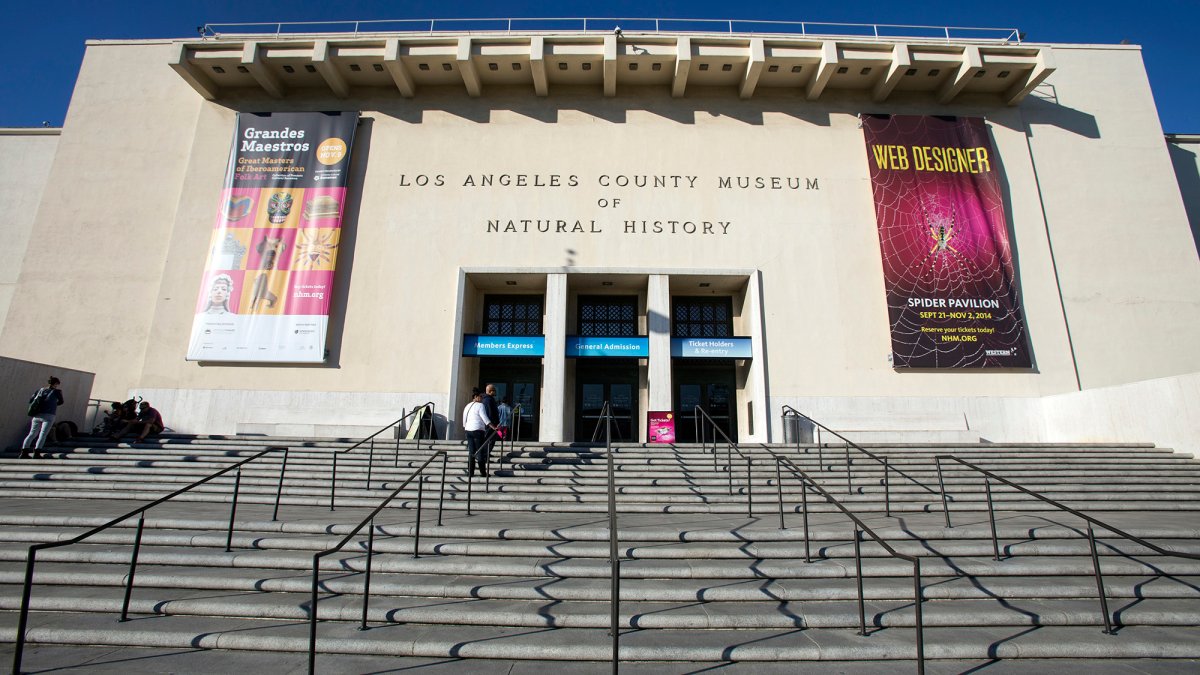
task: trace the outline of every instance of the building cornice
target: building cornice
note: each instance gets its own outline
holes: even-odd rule
[[[1052,46],[986,41],[926,41],[772,35],[587,33],[487,34],[414,34],[281,36],[273,35],[210,38],[174,41],[170,66],[204,98],[215,101],[235,93],[257,91],[280,100],[296,90],[324,89],[339,98],[349,98],[359,88],[393,88],[401,97],[414,97],[427,87],[459,87],[471,97],[485,96],[492,87],[526,86],[536,96],[551,96],[559,87],[594,87],[607,97],[645,86],[667,87],[676,98],[702,88],[726,88],[746,100],[765,92],[794,91],[814,102],[839,91],[867,91],[880,104],[900,92],[928,95],[939,104],[950,104],[965,94],[993,96],[1002,104],[1017,105],[1056,68]]]

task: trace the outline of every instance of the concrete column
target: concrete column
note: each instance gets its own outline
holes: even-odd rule
[[[545,315],[543,328],[545,339],[545,353],[543,361],[543,386],[540,409],[539,441],[544,442],[558,442],[564,440],[565,355],[565,343],[567,320],[567,275],[562,273],[547,274],[545,297]]]
[[[755,272],[748,280],[747,288],[743,311],[745,315],[745,324],[750,331],[752,360],[750,366],[744,393],[748,405],[746,410],[738,412],[741,430],[739,437],[747,442],[769,442],[771,413],[767,408],[767,391],[764,342],[765,331],[764,318],[762,309],[761,276],[760,272]],[[754,415],[751,426],[750,415]],[[749,433],[752,425],[753,433]]]
[[[670,292],[669,275],[661,274],[651,274],[648,279],[646,308],[649,343],[648,376],[648,398],[649,410],[671,410],[672,404],[670,310]]]

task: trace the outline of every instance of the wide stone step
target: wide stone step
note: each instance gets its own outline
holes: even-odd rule
[[[585,667],[587,661],[605,665],[611,655],[612,641],[604,628],[551,628],[460,626],[449,632],[445,626],[420,624],[381,624],[363,633],[355,622],[323,622],[319,628],[317,668],[325,672],[338,670],[341,655],[367,654],[453,658],[457,659],[564,660]],[[785,630],[633,630],[621,636],[619,657],[622,661],[673,662],[807,662],[914,659],[916,651],[913,629],[883,628],[864,638],[853,629],[791,629]],[[926,630],[927,659],[1063,658],[1168,658],[1191,659],[1200,657],[1200,629],[1184,626],[1123,628],[1117,636],[1104,635],[1095,627],[1058,627],[1032,631],[1023,626],[991,626]],[[30,642],[46,644],[134,645],[188,649],[219,649],[307,653],[308,623],[273,620],[237,620],[161,615],[117,625],[107,615],[57,614],[35,615],[28,634]],[[3,629],[10,632],[14,619],[6,616]]]

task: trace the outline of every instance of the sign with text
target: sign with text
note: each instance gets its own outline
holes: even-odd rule
[[[648,411],[647,416],[647,438],[649,443],[674,443],[676,439],[674,414],[669,411]]]
[[[671,338],[671,356],[678,358],[718,358],[747,359],[751,358],[751,337],[729,337],[725,338]]]
[[[875,206],[891,332],[894,368],[1029,368],[1033,364],[1021,313],[999,173],[999,165],[983,119],[933,116],[863,115],[862,119]]]
[[[540,357],[544,355],[545,341],[544,336],[512,336],[490,335],[464,335],[462,356],[515,356]]]
[[[566,356],[570,358],[605,357],[645,358],[649,357],[648,337],[597,337],[567,336],[566,341]]]
[[[219,200],[187,354],[188,360],[301,363],[324,363],[329,309],[341,231],[351,150],[359,113],[239,113],[224,186]]]

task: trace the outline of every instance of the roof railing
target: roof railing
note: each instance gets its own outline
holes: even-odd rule
[[[949,42],[978,41],[1002,44],[1021,44],[1025,35],[1016,28],[1002,28],[892,24],[720,19],[618,17],[521,17],[517,18],[462,18],[384,19],[332,21],[225,23],[208,23],[197,29],[202,38],[237,37],[247,35],[273,35],[277,37],[337,33],[356,36],[386,33],[401,33],[435,35],[443,33],[468,34],[550,32],[612,32],[645,34],[676,33],[757,36],[781,35],[854,37],[872,40],[908,38]]]

